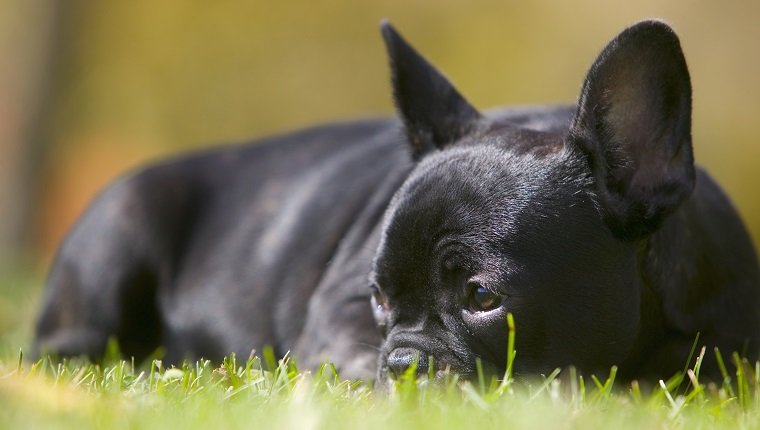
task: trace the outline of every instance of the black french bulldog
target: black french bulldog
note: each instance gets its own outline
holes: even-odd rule
[[[662,21],[644,21],[625,30],[604,49],[587,74],[577,106],[514,108],[482,115],[387,23],[381,25],[390,58],[395,99],[405,132],[397,120],[381,119],[335,124],[174,159],[123,177],[101,193],[63,242],[50,275],[36,334],[36,351],[98,357],[110,336],[117,336],[124,353],[141,359],[163,344],[168,361],[199,357],[217,360],[232,351],[242,356],[270,344],[279,356],[290,350],[308,368],[330,359],[347,378],[393,377],[418,360],[418,373],[448,368],[466,377],[474,374],[478,357],[488,371],[504,372],[507,352],[505,315],[511,311],[517,323],[517,374],[541,373],[572,364],[586,372],[606,371],[616,363],[625,377],[669,376],[683,366],[697,332],[701,343],[756,358],[760,341],[760,274],[756,254],[743,224],[719,187],[693,163],[691,136],[691,88],[687,67],[676,34]],[[434,357],[435,369],[428,369],[428,356]]]

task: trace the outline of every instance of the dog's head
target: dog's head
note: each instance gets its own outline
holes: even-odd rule
[[[553,116],[537,117],[527,126],[483,116],[464,99],[455,88],[387,24],[382,27],[390,58],[396,104],[417,164],[388,207],[371,277],[374,315],[384,335],[379,362],[379,380],[400,373],[418,359],[418,372],[429,372],[428,356],[434,359],[435,370],[450,369],[465,376],[475,374],[478,358],[486,371],[503,372],[507,362],[507,313],[513,313],[517,324],[515,371],[526,373],[545,372],[559,366],[572,365],[592,371],[625,361],[640,337],[642,279],[636,260],[641,243],[689,196],[695,184],[690,132],[691,90],[685,61],[676,34],[663,22],[645,21],[626,29],[603,50],[587,75],[574,116],[562,127],[541,125]]]

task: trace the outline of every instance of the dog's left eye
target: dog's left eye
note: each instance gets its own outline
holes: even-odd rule
[[[502,300],[502,296],[491,291],[477,282],[468,282],[469,298],[469,306],[471,310],[480,312],[481,311],[489,311],[495,309],[501,305]]]

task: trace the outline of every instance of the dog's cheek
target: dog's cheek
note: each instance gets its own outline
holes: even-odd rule
[[[508,297],[503,307],[489,313],[463,313],[463,319],[476,339],[473,343],[477,347],[484,348],[488,351],[479,351],[480,357],[489,357],[493,364],[500,367],[502,371],[506,369],[509,331],[507,319],[507,314],[512,314],[514,323],[515,349],[517,353],[514,365],[515,373],[548,373],[556,367],[554,357],[547,356],[547,347],[550,342],[547,332],[547,319],[551,320],[552,311],[548,310],[546,298],[539,296],[519,296]]]
[[[473,339],[467,341],[472,344],[473,351],[483,359],[487,360],[498,366],[504,366],[506,362],[507,352],[508,326],[507,328],[507,311],[504,306],[494,310],[485,312],[472,312],[468,310],[462,310],[462,319]],[[478,349],[486,349],[481,351]]]
[[[382,386],[388,383],[389,376],[388,375],[388,370],[386,362],[387,358],[387,351],[384,343],[378,356],[378,358],[376,367],[377,371],[376,376],[376,381],[375,381],[378,386]]]

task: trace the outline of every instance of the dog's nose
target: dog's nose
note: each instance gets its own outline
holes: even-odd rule
[[[416,375],[426,374],[428,371],[428,360],[427,356],[417,349],[404,347],[395,349],[387,356],[387,364],[390,376],[396,378],[400,376],[410,367],[416,362]]]

